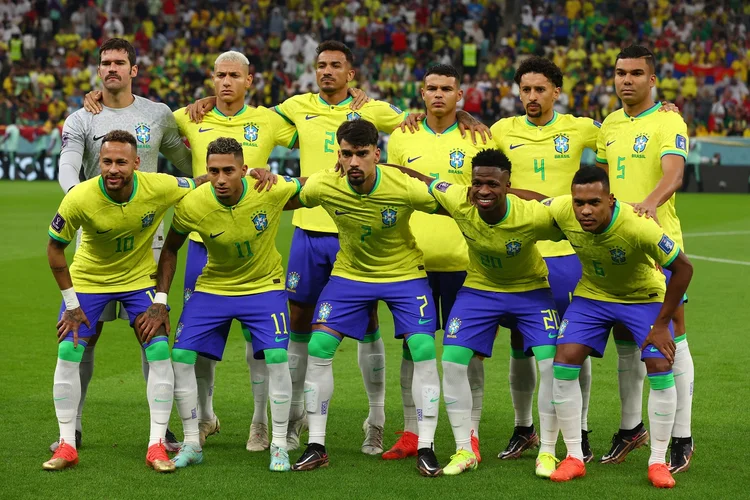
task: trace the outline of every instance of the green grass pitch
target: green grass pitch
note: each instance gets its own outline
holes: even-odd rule
[[[208,439],[204,463],[170,475],[158,475],[144,466],[148,431],[148,412],[137,344],[125,322],[108,323],[96,351],[95,374],[88,393],[79,466],[57,474],[41,471],[41,463],[49,458],[48,445],[58,436],[51,393],[56,356],[55,324],[61,297],[45,261],[46,229],[63,195],[56,183],[0,182],[0,217],[3,233],[0,245],[0,305],[4,319],[0,401],[4,434],[0,447],[0,498],[159,498],[182,497],[235,498],[262,495],[267,497],[396,498],[613,498],[745,498],[750,482],[745,451],[750,435],[746,414],[749,388],[747,335],[750,292],[750,198],[746,195],[678,195],[678,202],[688,253],[696,256],[687,314],[688,334],[696,368],[693,432],[697,447],[692,470],[676,476],[677,486],[673,492],[656,491],[646,479],[647,449],[639,449],[618,466],[589,465],[587,478],[566,484],[554,484],[534,477],[534,452],[516,461],[500,461],[495,456],[506,444],[514,422],[507,381],[509,350],[507,338],[499,337],[493,358],[486,360],[486,387],[480,436],[483,461],[478,470],[453,478],[420,478],[413,461],[389,462],[360,454],[361,425],[367,414],[367,403],[356,361],[356,344],[348,340],[341,345],[334,364],[336,386],[328,426],[329,468],[306,473],[273,474],[267,470],[268,454],[245,452],[252,402],[242,334],[236,324],[217,372],[214,407],[222,422],[222,433]],[[615,352],[611,345],[604,360],[595,359],[590,415],[591,443],[597,457],[606,452],[620,419]],[[401,428],[399,382],[400,343],[392,339],[392,320],[386,310],[381,310],[382,331],[387,349],[386,447],[396,441],[393,433]],[[450,426],[443,410],[435,443],[440,462],[446,465],[454,448]],[[180,312],[182,280],[180,268],[171,293],[173,328]],[[290,217],[286,216],[277,241],[282,255],[287,253],[291,236]],[[174,410],[171,426],[181,435],[180,423]],[[565,448],[560,438],[557,455],[562,458]],[[726,260],[718,262],[697,257]],[[295,461],[301,452],[292,452]]]

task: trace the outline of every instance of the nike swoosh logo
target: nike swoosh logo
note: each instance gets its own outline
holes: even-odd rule
[[[548,334],[548,338],[553,339],[553,338],[557,338],[557,334],[556,333],[554,334]]]
[[[257,385],[265,383],[265,379],[260,381],[255,382],[257,381],[252,381],[252,382],[253,385]]]
[[[434,398],[430,399],[430,403],[438,402],[439,400],[439,396],[438,398]]]
[[[208,131],[213,130],[213,128],[199,128],[199,133],[207,132]]]
[[[615,140],[611,141],[608,141],[606,144],[606,146],[609,146],[615,142],[617,141]]]
[[[477,241],[472,238],[467,236],[466,234],[462,232],[462,235],[467,239],[473,241]]]
[[[449,402],[445,402],[445,404],[446,406],[451,405],[456,403],[458,401],[451,401]]]
[[[105,231],[101,231],[97,230],[96,233],[99,234],[104,234],[109,232],[113,229],[109,229]]]
[[[215,234],[211,233],[210,236],[211,239],[213,239],[223,234],[224,234],[225,231],[222,231],[222,232]]]
[[[276,343],[283,342],[289,339],[287,338],[289,337],[275,337],[275,341]]]
[[[559,405],[564,403],[562,402],[561,402],[551,401],[551,404],[555,405]]]
[[[423,156],[419,156],[417,157],[411,158],[407,158],[407,163],[411,163],[422,157]]]
[[[513,145],[512,143],[509,147],[510,150],[513,150],[526,144],[519,144]]]
[[[307,120],[314,119],[312,118],[316,118],[320,115],[306,115],[305,118]]]
[[[377,368],[374,368],[373,371],[381,371],[385,369],[385,367],[381,367]]]
[[[161,403],[171,402],[173,400],[166,399],[168,400],[165,400],[156,398],[155,397],[154,402]]]
[[[94,136],[93,139],[95,141],[101,140],[105,135],[100,135],[102,136]]]
[[[280,401],[273,400],[273,403],[278,405],[287,403],[290,400]]]
[[[63,397],[61,398],[54,398],[53,397],[54,401],[59,401],[68,399],[67,397]]]
[[[658,349],[654,347],[652,347],[648,350],[651,352],[658,352]]]
[[[349,212],[342,211],[336,210],[335,211],[335,215],[339,216],[348,214]]]
[[[655,415],[658,416],[668,416],[672,414],[673,413],[663,413],[655,412]]]
[[[312,389],[307,389],[309,390],[305,390],[302,392],[307,393],[311,392],[314,390]]]
[[[424,325],[429,323],[432,322],[432,319],[419,319],[418,322],[420,325]]]

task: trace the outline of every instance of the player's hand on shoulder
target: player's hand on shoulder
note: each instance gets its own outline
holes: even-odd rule
[[[90,328],[90,323],[81,307],[78,307],[74,309],[66,309],[63,313],[62,317],[57,324],[58,334],[58,343],[63,341],[71,331],[73,334],[73,339],[74,347],[78,347],[78,332],[81,324],[84,324]]]
[[[426,117],[425,113],[410,113],[399,126],[402,132],[405,134],[407,127],[412,134],[419,130],[419,123]]]
[[[278,182],[278,176],[269,170],[265,169],[258,169],[254,168],[249,171],[249,176],[257,180],[254,187],[258,192],[262,192],[264,189],[268,191]]]
[[[633,204],[633,208],[635,213],[642,217],[650,218],[654,219],[657,223],[659,222],[657,214],[657,203],[651,201],[647,199],[640,203]]]
[[[201,123],[204,116],[214,108],[216,104],[216,96],[210,96],[198,100],[195,102],[186,106],[185,113],[189,115],[191,122],[197,123]]]
[[[354,99],[350,104],[350,110],[356,111],[362,108],[366,103],[370,101],[370,98],[364,90],[356,88],[348,88],[348,94]]]
[[[95,115],[100,113],[103,109],[103,106],[101,102],[102,98],[102,92],[99,90],[93,90],[84,95],[84,109],[89,112]]]
[[[487,144],[487,140],[492,138],[490,128],[465,111],[462,110],[457,113],[458,128],[463,138],[466,138],[466,130],[470,131],[473,144],[477,146],[477,133],[481,138],[483,144]]]
[[[675,104],[668,101],[661,101],[662,106],[658,109],[658,112],[674,112],[678,114],[681,114],[679,107]]]
[[[153,337],[157,335],[163,324],[167,336],[170,332],[169,313],[165,304],[157,303],[153,303],[146,311],[138,316],[135,323],[136,331],[142,344],[145,344],[151,341]]]
[[[655,324],[651,329],[648,335],[641,346],[642,352],[650,344],[659,350],[671,365],[674,361],[674,357],[676,352],[676,345],[674,341],[667,325]]]

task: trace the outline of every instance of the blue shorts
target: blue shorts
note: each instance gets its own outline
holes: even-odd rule
[[[439,323],[436,329],[444,329],[456,299],[456,297],[464,282],[467,274],[465,271],[451,272],[428,272],[427,273],[428,282],[432,292],[433,301],[439,314]]]
[[[313,320],[313,330],[318,325],[323,325],[345,336],[359,340],[364,338],[368,325],[370,308],[380,299],[385,302],[393,315],[394,323],[395,337],[399,338],[416,333],[426,333],[434,336],[437,325],[437,319],[432,294],[427,279],[423,278],[397,282],[377,283],[363,282],[332,276],[321,293]]]
[[[127,312],[129,323],[132,327],[138,316],[144,312],[152,305],[155,294],[155,290],[152,286],[148,288],[126,292],[107,293],[103,294],[87,293],[76,292],[81,308],[89,321],[91,328],[87,328],[85,324],[81,324],[78,333],[79,338],[85,339],[94,335],[96,331],[96,325],[109,302],[114,301],[120,302]],[[66,308],[64,301],[60,307],[59,319],[61,319]],[[65,338],[73,340],[73,335],[71,331]]]
[[[571,255],[543,258],[546,264],[549,272],[548,279],[558,313],[562,318],[572,299],[573,293],[582,275],[582,266],[577,256],[575,254]]]
[[[651,328],[661,309],[663,302],[628,304],[600,301],[575,296],[566,313],[560,326],[557,343],[560,345],[568,343],[583,344],[593,349],[591,355],[595,357],[603,357],[611,328],[617,323],[623,324],[631,333],[636,344],[640,347],[650,332]],[[650,358],[665,358],[654,346],[649,344],[642,352],[641,359]],[[669,330],[674,338],[673,328],[670,321]]]
[[[232,320],[237,319],[242,325],[250,330],[255,359],[264,358],[262,351],[266,349],[288,348],[288,311],[285,291],[270,291],[256,294],[237,296],[225,296],[195,291],[185,305],[175,332],[174,348],[196,351],[199,355],[221,361]]]
[[[183,303],[186,303],[194,291],[198,277],[202,274],[203,270],[207,263],[208,257],[206,246],[202,243],[200,243],[189,239],[186,263],[184,285],[184,290]]]
[[[672,273],[670,270],[663,268],[662,267],[662,271],[665,276],[666,280],[666,283],[668,286]],[[681,305],[688,302],[688,297],[687,293],[685,293],[682,298],[680,302],[680,306]]]
[[[338,235],[333,233],[323,233],[308,231],[296,227],[293,234],[289,256],[286,289],[289,300],[305,304],[316,304],[330,277],[339,247]]]
[[[559,320],[551,291],[547,288],[524,292],[507,293],[486,291],[464,287],[459,292],[445,331],[443,345],[454,345],[468,348],[485,357],[491,357],[498,323],[507,328],[517,328],[524,338],[524,349],[527,355],[532,356],[532,347],[556,344]]]

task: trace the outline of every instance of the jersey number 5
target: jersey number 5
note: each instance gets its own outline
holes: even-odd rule
[[[617,162],[617,164],[616,168],[618,173],[617,174],[616,178],[619,179],[624,179],[625,177],[625,165],[624,163],[625,157],[618,157]]]

